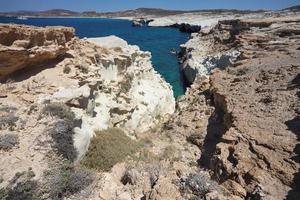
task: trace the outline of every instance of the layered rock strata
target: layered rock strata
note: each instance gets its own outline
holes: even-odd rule
[[[0,30],[0,78],[8,75],[17,70],[19,70],[25,67],[35,66],[56,60],[59,56],[63,56],[67,52],[66,43],[70,41],[74,36],[74,32],[75,32],[73,28],[59,27],[50,27],[42,28],[27,26],[4,24],[0,24],[1,29]]]
[[[184,65],[185,68],[192,68],[188,63],[198,57],[202,59],[193,63],[194,69],[204,69],[185,74],[190,82],[194,80],[192,87],[180,101],[180,110],[176,112],[177,117],[173,118],[180,125],[182,134],[187,135],[187,139],[199,147],[201,151],[199,162],[202,168],[211,170],[212,178],[216,180],[226,189],[228,193],[236,198],[265,199],[295,199],[299,198],[299,138],[299,77],[300,71],[299,60],[300,56],[299,47],[300,43],[299,30],[300,18],[296,15],[292,17],[271,18],[262,20],[230,20],[220,21],[215,28],[196,34],[186,46],[190,45],[191,47],[186,49],[187,55]],[[203,60],[209,60],[213,57],[217,61],[214,70],[208,65],[203,64]],[[231,63],[223,67],[223,62],[219,63],[222,56],[227,58],[226,63]],[[233,52],[237,52],[233,59],[229,59]],[[203,88],[203,84],[208,85],[207,89]],[[193,43],[198,45],[192,47]],[[205,98],[205,101],[198,101]],[[195,108],[202,108],[202,111]]]

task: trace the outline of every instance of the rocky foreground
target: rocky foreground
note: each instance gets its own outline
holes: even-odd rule
[[[134,138],[139,134],[154,128],[168,119],[175,109],[175,101],[171,87],[153,69],[150,61],[151,55],[147,52],[140,51],[137,46],[130,46],[125,41],[113,36],[105,38],[92,38],[84,41],[74,37],[74,28],[50,27],[42,28],[18,25],[10,25],[0,24],[0,72],[2,83],[0,87],[1,116],[0,121],[1,132],[0,137],[1,164],[0,168],[1,187],[8,187],[8,199],[20,198],[29,199],[34,197],[19,196],[15,190],[21,190],[17,185],[28,184],[12,179],[15,175],[29,169],[34,172],[36,180],[43,180],[45,171],[53,160],[60,158],[78,163],[86,153],[91,139],[96,132],[114,127],[123,131],[125,135]],[[57,156],[51,156],[51,152],[55,152]],[[59,194],[62,198],[64,194]]]
[[[225,20],[221,21],[212,29],[203,30],[192,38],[187,44],[183,45],[183,70],[187,78],[192,84],[191,88],[178,104],[177,117],[173,118],[176,125],[173,129],[187,135],[190,140],[200,148],[201,152],[198,162],[204,168],[209,170],[213,179],[217,181],[232,194],[241,198],[258,199],[299,199],[300,184],[299,179],[299,142],[300,126],[299,115],[300,103],[299,98],[300,54],[299,50],[300,44],[300,19],[298,14],[291,17],[275,17],[263,19]]]
[[[75,37],[73,28],[52,27],[42,28],[12,25],[0,25],[1,44],[0,49],[1,98],[0,139],[1,164],[0,171],[0,199],[116,199],[120,200],[139,199],[155,200],[184,199],[300,199],[299,181],[300,87],[300,16],[296,13],[275,14],[270,18],[251,18],[236,20],[220,20],[214,27],[203,29],[193,35],[190,41],[182,46],[181,59],[183,72],[191,86],[177,102],[176,107],[171,88],[152,68],[149,53],[140,51],[137,46],[131,46],[121,39],[114,37],[81,40]]]

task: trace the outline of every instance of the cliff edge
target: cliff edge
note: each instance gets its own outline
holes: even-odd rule
[[[300,59],[299,16],[290,17],[278,17],[262,19],[226,20],[220,21],[213,29],[203,30],[197,34],[184,46],[185,56],[183,67],[184,72],[188,80],[193,83],[185,96],[179,102],[179,111],[177,110],[177,117],[173,118],[176,131],[179,120],[182,133],[201,149],[199,163],[202,168],[210,170],[213,179],[218,181],[231,195],[238,196],[243,199],[299,199],[299,150],[299,91]],[[191,120],[190,116],[199,116]]]
[[[82,40],[74,37],[74,28],[52,27],[41,28],[30,26],[0,24],[0,70],[2,81],[0,88],[0,112],[0,139],[1,165],[0,169],[1,181],[1,195],[7,195],[11,198],[18,193],[13,192],[21,183],[14,185],[16,178],[15,174],[29,170],[35,174],[35,180],[46,180],[44,173],[55,162],[61,159],[79,164],[89,148],[91,140],[103,131],[113,128],[120,130],[130,140],[134,141],[138,135],[148,131],[165,122],[174,111],[175,107],[175,101],[171,87],[152,67],[150,53],[141,51],[137,46],[128,45],[126,41],[114,36]]]

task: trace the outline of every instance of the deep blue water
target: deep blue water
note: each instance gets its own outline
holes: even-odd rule
[[[132,27],[130,21],[125,20],[92,18],[30,18],[27,20],[21,20],[10,17],[0,17],[0,23],[11,23],[24,24],[38,26],[52,26],[57,25],[74,27],[76,30],[76,35],[81,38],[86,37],[97,37],[115,35],[125,40],[130,44],[138,45],[143,50],[150,51],[152,54],[152,62],[155,68],[164,78],[168,82],[172,85],[175,97],[182,95],[185,91],[184,81],[183,80],[179,70],[179,65],[177,60],[177,56],[170,53],[172,48],[179,50],[179,45],[184,43],[189,39],[189,34],[180,32],[176,29],[172,28],[155,27]]]

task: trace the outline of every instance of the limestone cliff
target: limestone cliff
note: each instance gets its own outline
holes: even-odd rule
[[[37,179],[43,175],[43,171],[48,167],[47,159],[53,147],[64,153],[60,155],[72,160],[79,160],[87,150],[91,137],[98,131],[113,127],[117,127],[121,129],[132,138],[141,133],[148,131],[166,121],[175,110],[175,101],[171,87],[152,67],[150,53],[141,51],[137,46],[128,45],[126,41],[116,37],[96,38],[84,40],[75,37],[73,28],[53,27],[39,28],[30,26],[12,25],[0,25],[0,40],[1,44],[0,61],[0,70],[3,81],[0,87],[1,118],[0,123],[0,137],[1,164],[0,168],[1,186],[5,185],[13,178],[16,173],[32,167]],[[18,146],[7,152],[2,149],[2,137],[8,133],[18,135]],[[50,133],[54,129],[60,132],[73,133],[66,142],[62,135],[56,135],[53,140]],[[72,121],[63,122],[61,118],[72,119],[73,125],[67,124]],[[52,146],[55,139],[61,146]]]

